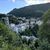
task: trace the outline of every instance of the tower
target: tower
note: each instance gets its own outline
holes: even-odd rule
[[[9,18],[7,17],[2,17],[3,22],[8,26],[9,26]]]
[[[5,24],[9,26],[9,18],[7,17],[5,17]]]

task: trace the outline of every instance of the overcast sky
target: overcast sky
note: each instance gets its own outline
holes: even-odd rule
[[[6,13],[13,9],[14,8],[20,8],[25,6],[37,4],[48,3],[49,2],[50,4],[50,0],[0,0],[0,13]]]

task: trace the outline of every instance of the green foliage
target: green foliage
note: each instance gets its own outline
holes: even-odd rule
[[[11,23],[18,24],[19,23],[17,17],[11,17],[13,16],[9,17],[10,24]]]
[[[43,16],[44,20],[43,18],[43,23],[40,29],[39,28],[40,33],[39,31],[40,34],[39,34],[41,38],[46,38],[50,39],[50,22],[49,24],[50,20],[50,10],[48,10]]]
[[[8,29],[7,26],[1,23],[0,24],[0,36],[7,37],[9,39],[11,39],[12,36],[12,40],[15,40],[16,38],[16,34],[14,33],[10,30],[9,31],[9,27]]]
[[[20,37],[15,33],[10,30],[7,26],[0,22],[0,48],[2,48],[4,50],[15,50],[15,48],[19,45],[20,46],[22,42],[20,39]]]
[[[31,36],[32,34],[32,33],[31,29],[26,29],[26,30],[20,33],[20,35]]]
[[[43,23],[40,28],[38,33],[39,37],[39,45],[38,50],[50,50],[50,10],[48,10],[43,16]]]
[[[23,43],[21,38],[19,37],[20,36],[10,30],[7,26],[0,22],[0,49],[3,50],[31,50],[31,49],[28,45]]]
[[[44,40],[39,40],[39,47],[35,49],[38,50],[50,50],[50,44],[49,44],[47,39],[42,39]]]

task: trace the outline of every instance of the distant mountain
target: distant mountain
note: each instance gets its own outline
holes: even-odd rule
[[[43,13],[49,9],[50,9],[50,3],[45,3],[47,4],[44,4],[32,5],[21,8],[17,9],[16,8],[9,12],[8,14],[12,14],[18,17],[40,17],[44,14]]]
[[[7,16],[5,14],[1,14],[0,12],[0,18],[5,17]]]

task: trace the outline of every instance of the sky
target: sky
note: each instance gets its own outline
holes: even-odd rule
[[[0,13],[5,13],[5,14],[9,12],[13,9],[16,8],[20,8],[26,6],[38,4],[47,3],[49,2],[50,4],[50,0],[0,0]]]

